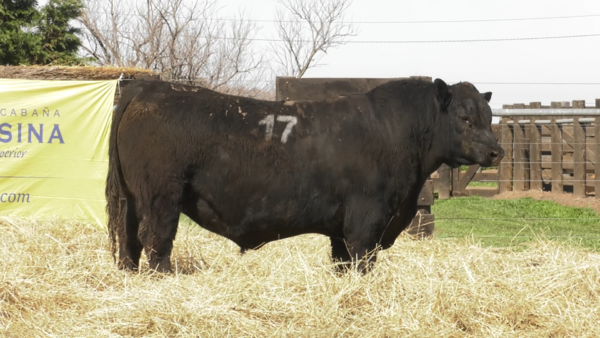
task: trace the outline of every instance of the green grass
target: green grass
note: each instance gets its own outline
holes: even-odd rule
[[[559,205],[551,201],[538,201],[528,198],[509,200],[502,200],[486,199],[478,197],[469,197],[444,200],[436,200],[432,210],[435,216],[435,235],[437,239],[460,238],[471,237],[485,246],[503,247],[523,245],[538,238],[542,238],[579,245],[594,250],[600,250],[600,216],[591,209],[587,208],[576,208]]]

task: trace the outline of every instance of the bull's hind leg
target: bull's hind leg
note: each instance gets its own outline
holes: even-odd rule
[[[128,197],[126,204],[125,228],[123,233],[119,233],[119,257],[118,266],[120,269],[133,270],[137,270],[143,246],[138,237],[139,223],[135,210],[133,201]]]
[[[140,226],[139,233],[139,237],[144,248],[150,268],[160,272],[171,272],[171,263],[170,258],[174,240],[176,235],[180,213],[180,198],[171,196],[158,195],[151,198],[151,204],[144,208],[144,214]]]

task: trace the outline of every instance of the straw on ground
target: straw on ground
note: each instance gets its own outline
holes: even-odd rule
[[[171,274],[155,274],[144,268],[138,274],[118,271],[110,256],[105,230],[85,223],[57,221],[48,222],[0,218],[0,334],[10,337],[51,336],[96,337],[113,336],[202,336],[263,337],[267,336],[352,337],[389,337],[400,336],[431,337],[563,336],[600,337],[600,254],[540,239],[525,249],[490,249],[468,241],[411,240],[402,236],[392,248],[381,253],[375,269],[365,276],[353,272],[337,275],[329,262],[328,239],[317,235],[308,235],[271,243],[259,250],[240,255],[237,247],[225,239],[194,226],[180,225],[172,260],[177,272]]]

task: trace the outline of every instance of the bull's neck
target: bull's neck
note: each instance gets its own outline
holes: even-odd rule
[[[429,133],[426,138],[427,144],[421,144],[421,154],[423,154],[421,161],[421,173],[425,179],[431,175],[435,171],[445,162],[444,160],[447,155],[447,143],[449,140],[447,136],[446,115],[443,113],[437,113],[432,118],[433,126],[432,133]]]

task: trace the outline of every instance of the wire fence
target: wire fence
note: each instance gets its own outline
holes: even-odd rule
[[[578,100],[570,102],[552,102],[548,108],[542,108],[541,103],[507,105],[504,109],[493,109],[493,115],[501,118],[500,123],[492,126],[496,138],[505,151],[505,156],[500,164],[492,170],[482,170],[478,166],[451,170],[438,170],[439,176],[433,180],[437,181],[438,191],[445,190],[440,195],[445,197],[478,195],[487,197],[510,191],[544,190],[561,193],[570,193],[578,197],[594,196],[600,198],[596,192],[600,190],[600,137],[596,137],[600,132],[600,99],[596,99],[595,107],[585,107],[585,101]]]

